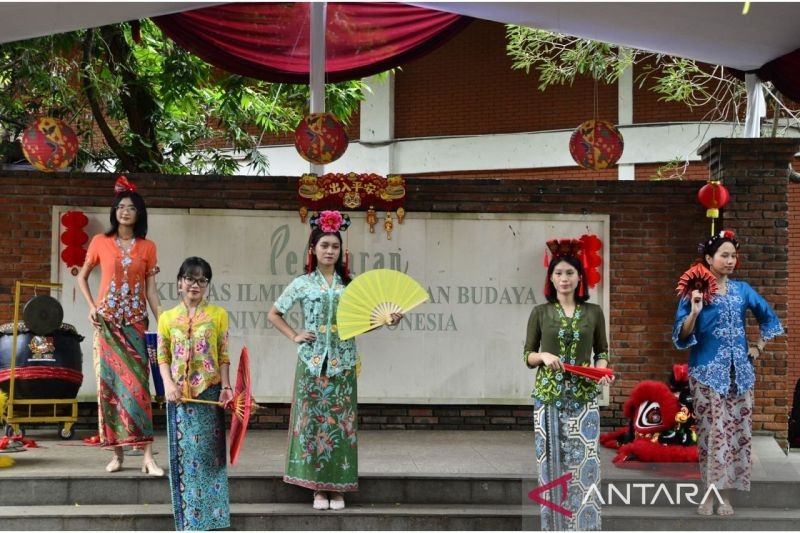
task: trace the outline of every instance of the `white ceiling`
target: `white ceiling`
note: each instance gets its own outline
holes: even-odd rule
[[[109,0],[104,2],[0,2],[0,43],[9,42],[104,25],[112,23],[144,18],[211,6],[220,3],[196,2],[117,2]]]
[[[742,14],[744,2],[409,2],[415,5],[467,15],[477,18],[539,28],[631,47],[659,52],[735,68],[745,71],[756,69],[771,60],[800,48],[800,2],[762,2],[752,1],[747,15]]]
[[[800,48],[800,2],[750,2],[749,14],[742,15],[743,2],[411,2],[415,5],[453,12],[483,19],[529,26],[685,57],[744,70],[754,70],[770,60]],[[0,2],[0,43],[97,26],[114,22],[144,18],[219,4],[206,2],[106,2]]]

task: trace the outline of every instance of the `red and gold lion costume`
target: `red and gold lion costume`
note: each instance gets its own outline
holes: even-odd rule
[[[698,462],[697,438],[692,408],[692,400],[688,385],[688,365],[673,365],[673,371],[669,384],[656,381],[643,381],[634,388],[629,398],[624,404],[623,413],[630,421],[628,427],[600,435],[600,442],[603,446],[618,450],[613,463],[631,461],[654,462]]]

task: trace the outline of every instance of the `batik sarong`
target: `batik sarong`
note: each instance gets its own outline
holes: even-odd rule
[[[697,421],[698,448],[699,462],[702,480],[707,488],[712,483],[717,490],[730,489],[750,491],[751,468],[752,420],[753,388],[749,389],[745,394],[737,395],[733,389],[726,396],[690,377],[690,386],[693,398],[694,415]]]
[[[167,430],[168,436],[170,489],[176,530],[210,530],[230,527],[230,511],[228,481],[226,463],[225,420],[224,411],[220,406],[197,403],[171,403],[167,403]],[[197,399],[217,401],[220,393],[220,385],[215,385],[202,392]]]
[[[101,446],[108,447],[152,442],[153,438],[151,397],[149,389],[149,362],[146,351],[144,335],[147,323],[143,321],[118,327],[107,322],[98,315],[100,329],[94,334],[94,364],[98,395],[98,423]]]
[[[557,407],[551,404],[544,404],[537,400],[534,409],[535,435],[535,449],[539,470],[539,487],[554,482],[552,487],[539,495],[561,509],[555,509],[541,505],[541,530],[601,530],[601,509],[596,497],[600,482],[600,465],[597,452],[600,427],[600,419],[596,401],[576,407]],[[591,488],[597,483],[597,491]]]
[[[284,478],[285,482],[316,490],[347,492],[358,490],[357,424],[357,383],[355,370],[351,369],[332,377],[323,376],[317,377],[309,372],[305,363],[299,359],[296,369],[293,399],[289,429],[289,440],[286,469]]]

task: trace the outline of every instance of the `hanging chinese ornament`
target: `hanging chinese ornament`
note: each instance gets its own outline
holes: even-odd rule
[[[387,212],[383,227],[389,240],[394,227],[391,211],[396,213],[398,223],[402,224],[406,213],[404,207],[406,194],[405,181],[402,176],[392,175],[385,178],[377,174],[337,173],[328,173],[319,177],[315,174],[306,174],[301,177],[298,184],[298,195],[300,203],[299,214],[303,222],[311,211],[334,210],[355,210],[366,211],[366,219],[370,233],[374,233],[374,227],[378,221],[377,210]]]
[[[35,120],[23,131],[21,143],[24,156],[33,167],[44,172],[52,172],[63,169],[70,165],[77,153],[79,145],[78,137],[72,129],[62,120],[51,117],[40,117]]]
[[[584,234],[579,239],[582,244],[582,260],[589,288],[593,288],[601,281],[602,277],[599,269],[602,264],[602,258],[599,252],[602,247],[602,242],[596,235],[590,234]]]
[[[61,218],[61,223],[65,229],[60,236],[60,240],[65,246],[61,253],[61,258],[64,262],[67,268],[71,268],[71,273],[74,277],[78,273],[80,268],[84,263],[87,251],[83,246],[88,240],[88,235],[82,230],[88,223],[88,218],[82,211],[66,211]]]
[[[730,201],[730,195],[726,187],[717,180],[711,180],[702,187],[698,192],[698,200],[706,209],[706,216],[711,219],[711,234],[714,235],[715,219],[719,218],[720,210]]]
[[[601,170],[614,166],[621,156],[624,148],[624,140],[618,129],[609,122],[600,120],[587,120],[576,128],[570,137],[569,148],[571,156],[580,167],[591,170]]]
[[[314,113],[304,116],[295,130],[295,147],[302,158],[311,163],[322,165],[330,163],[340,158],[347,148],[349,140],[343,124],[331,113]]]

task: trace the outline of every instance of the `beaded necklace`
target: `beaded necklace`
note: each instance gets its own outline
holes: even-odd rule
[[[558,334],[560,356],[570,364],[575,365],[576,363],[575,355],[580,337],[580,333],[577,326],[581,316],[581,305],[577,304],[572,317],[567,317],[560,303],[556,302],[555,306],[560,320],[560,326]]]

